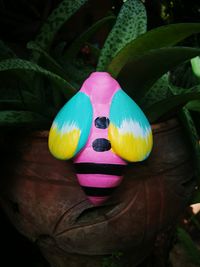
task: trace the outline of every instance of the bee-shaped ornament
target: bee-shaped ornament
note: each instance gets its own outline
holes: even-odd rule
[[[152,133],[150,125],[144,114],[137,104],[121,89],[117,81],[111,77],[109,73],[103,72],[94,72],[84,82],[79,92],[72,97],[63,107],[59,112],[53,122],[49,135],[49,148],[51,153],[57,158],[63,160],[73,159],[75,166],[79,183],[91,202],[95,205],[99,205],[106,201],[111,194],[121,182],[123,178],[123,171],[128,162],[136,162],[145,160],[148,156],[152,148]]]

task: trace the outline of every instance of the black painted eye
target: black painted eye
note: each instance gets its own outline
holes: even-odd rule
[[[104,129],[108,128],[109,124],[109,119],[106,117],[97,117],[95,120],[95,127],[97,128]]]
[[[102,138],[97,138],[99,139],[95,139],[92,144],[93,149],[98,152],[102,152],[107,151],[111,149],[111,145],[109,141],[109,140]]]

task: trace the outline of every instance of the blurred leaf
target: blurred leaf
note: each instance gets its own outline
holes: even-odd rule
[[[187,108],[184,107],[180,113],[178,114],[181,116],[179,116],[188,134],[188,138],[189,137],[193,148],[194,154],[195,163],[195,167],[197,183],[200,185],[200,148],[199,139],[199,135],[196,128],[195,124],[191,115]]]
[[[169,83],[170,87],[170,89],[173,93],[174,94],[180,94],[189,93],[196,92],[200,92],[200,84],[194,86],[189,88],[185,88],[173,85],[172,83]]]
[[[27,44],[27,48],[38,52],[44,57],[45,61],[45,68],[57,74],[64,79],[68,80],[68,76],[67,76],[65,71],[59,63],[53,58],[44,50],[35,42],[30,42]]]
[[[0,110],[15,110],[24,109],[24,105],[22,101],[18,100],[10,99],[0,99]]]
[[[90,43],[86,42],[86,44],[88,47],[92,56],[96,59],[98,59],[100,55],[100,51],[102,51],[94,45]]]
[[[189,102],[186,106],[187,109],[190,110],[200,112],[200,100],[197,100]]]
[[[36,64],[26,60],[16,59],[9,59],[0,62],[0,72],[5,71],[13,70],[32,71],[46,76],[56,83],[60,88],[64,94],[64,95],[68,97],[73,95],[75,93],[75,89],[70,83],[63,79],[59,76],[41,67]]]
[[[64,54],[63,56],[64,60],[68,60],[69,61],[77,56],[77,55],[80,50],[80,49],[87,40],[104,25],[109,22],[110,23],[116,19],[116,17],[114,16],[108,16],[101,19],[94,24],[77,38],[70,46]]]
[[[190,221],[194,224],[198,231],[200,231],[200,223],[196,216],[194,215],[196,214],[193,214],[190,219],[192,220]]]
[[[200,189],[196,190],[194,194],[190,203],[191,204],[195,204],[200,203],[200,190],[198,190]]]
[[[35,40],[43,50],[48,50],[55,36],[64,23],[77,11],[80,10],[78,9],[88,1],[86,0],[63,0],[56,9],[54,9],[43,26],[42,27],[39,34],[36,38]]]
[[[196,179],[198,184],[200,184],[200,152],[199,135],[196,128],[195,124],[191,115],[189,111],[185,106],[179,113],[179,118],[180,118],[185,129],[191,142],[193,149],[194,153],[196,175]],[[199,86],[195,86],[191,88],[187,89],[178,87],[173,85],[174,84],[170,84],[170,88],[171,92],[175,95],[184,94],[184,92],[193,93],[200,92],[199,90]]]
[[[116,22],[114,26],[109,34],[101,51],[97,68],[98,71],[106,71],[107,67],[110,63],[110,62],[122,48],[124,48],[129,42],[133,40],[138,36],[146,31],[146,12],[145,8],[143,4],[140,0],[127,0],[122,6],[117,18]]]
[[[195,244],[188,233],[182,228],[178,228],[177,230],[178,238],[187,253],[188,256],[194,264],[196,264],[200,265],[200,252]]]
[[[146,109],[155,103],[164,99],[168,98],[173,95],[172,94],[169,88],[169,73],[167,73],[157,80],[149,90],[147,94],[144,95],[144,97],[142,97],[138,103],[144,109]]]
[[[108,67],[107,71],[111,73],[113,77],[117,77],[119,73],[126,63],[132,60],[136,57],[145,53],[150,50],[174,45],[180,41],[193,34],[200,32],[200,23],[176,23],[178,24],[173,24],[159,27],[149,31],[128,43],[123,49],[119,50],[118,54],[113,58]]]
[[[200,77],[200,57],[198,56],[192,59],[191,60],[191,64],[193,72],[199,79]]]
[[[182,63],[170,71],[170,82],[174,85],[183,89],[188,89],[195,86],[199,84],[199,80],[193,73],[190,61],[185,61],[187,62]]]
[[[0,88],[0,106],[2,110],[4,106],[5,108],[6,109],[18,109],[19,105],[20,102],[23,107],[22,110],[24,109],[28,109],[28,106],[34,107],[37,105],[38,107],[41,100],[41,96],[40,92],[41,88],[36,84],[36,80],[31,78],[30,72],[26,71],[8,70],[10,71],[2,72],[0,70],[0,79],[1,83]],[[41,80],[41,79],[40,75],[35,76]],[[0,64],[1,66],[1,61]],[[34,105],[32,104],[35,103]]]
[[[56,58],[59,63],[60,63],[60,60],[62,56],[66,46],[66,42],[64,41],[62,41],[57,44],[55,44],[55,46],[53,50],[51,52],[54,58]]]
[[[16,57],[16,56],[12,50],[6,45],[5,44],[4,42],[0,40],[0,60],[9,59],[7,58],[12,58]]]
[[[24,105],[24,110],[27,110],[35,112],[42,114],[45,114],[45,104],[42,100],[42,98],[37,95],[35,95],[32,93],[31,93],[23,88],[21,90],[20,88],[20,93],[21,99]],[[42,87],[41,90],[42,92]]]
[[[29,91],[23,82],[19,82],[18,80],[14,79],[15,84],[11,87],[7,86],[3,88],[0,89],[0,110],[27,110],[42,114],[46,116],[51,117],[49,113],[49,108],[54,108],[54,107],[50,102],[50,107],[48,107],[46,101],[47,99],[43,100],[42,95],[38,96],[38,95],[34,93]],[[33,84],[33,90],[35,86],[39,87],[39,83],[35,83],[37,82],[35,81],[31,84]],[[9,74],[11,80],[13,79],[12,75]],[[41,90],[44,94],[44,87],[43,90]],[[41,81],[41,79],[38,80]]]
[[[187,103],[192,100],[196,99],[200,99],[200,93],[188,93],[180,95],[175,95],[168,98],[160,101],[149,107],[145,112],[147,115],[150,122],[155,122],[162,117],[167,114],[168,116],[170,115],[172,111],[179,109],[185,105]]]
[[[39,114],[33,112],[25,111],[0,111],[0,127],[4,127],[23,126],[34,126],[32,127],[39,126],[37,127],[42,126],[43,128],[49,124],[49,121],[44,117]]]
[[[73,86],[77,89],[79,89],[82,84],[89,75],[91,72],[95,71],[95,69],[92,65],[86,64],[85,64],[83,60],[79,59],[76,60],[70,63],[65,62],[65,67],[67,74],[70,78],[70,81],[73,82]]]
[[[138,99],[144,96],[155,82],[164,74],[169,70],[175,66],[188,59],[200,53],[200,49],[191,48],[185,47],[167,47],[148,51],[144,54],[138,57],[134,57],[131,62],[126,66],[122,70],[118,79],[123,87],[128,92],[132,95],[134,94],[134,97]]]

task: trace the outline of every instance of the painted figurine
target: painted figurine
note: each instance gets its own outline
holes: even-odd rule
[[[84,82],[79,92],[68,101],[58,113],[52,125],[49,135],[49,148],[51,153],[57,158],[63,160],[73,159],[76,169],[78,181],[91,202],[95,205],[99,205],[106,201],[115,188],[121,183],[124,169],[128,162],[136,162],[145,160],[150,154],[152,147],[152,133],[150,125],[147,119],[142,111],[134,101],[121,89],[117,81],[111,77],[109,73],[103,72],[94,72]]]

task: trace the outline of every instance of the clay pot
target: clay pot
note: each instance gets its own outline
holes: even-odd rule
[[[157,235],[175,223],[181,213],[186,206],[194,186],[194,171],[191,147],[188,143],[183,130],[177,120],[173,119],[163,123],[153,125],[154,145],[150,158],[143,163],[129,164],[123,182],[107,203],[99,207],[95,207],[89,202],[77,182],[72,162],[58,161],[50,155],[47,145],[48,132],[37,132],[17,140],[12,146],[12,153],[8,153],[6,161],[10,164],[4,163],[4,172],[1,187],[1,205],[11,221],[19,231],[33,241],[37,243],[45,257],[50,263],[52,267],[76,266],[93,267],[107,266],[102,262],[116,258],[106,256],[124,253],[116,259],[123,266],[135,266],[151,253]]]

